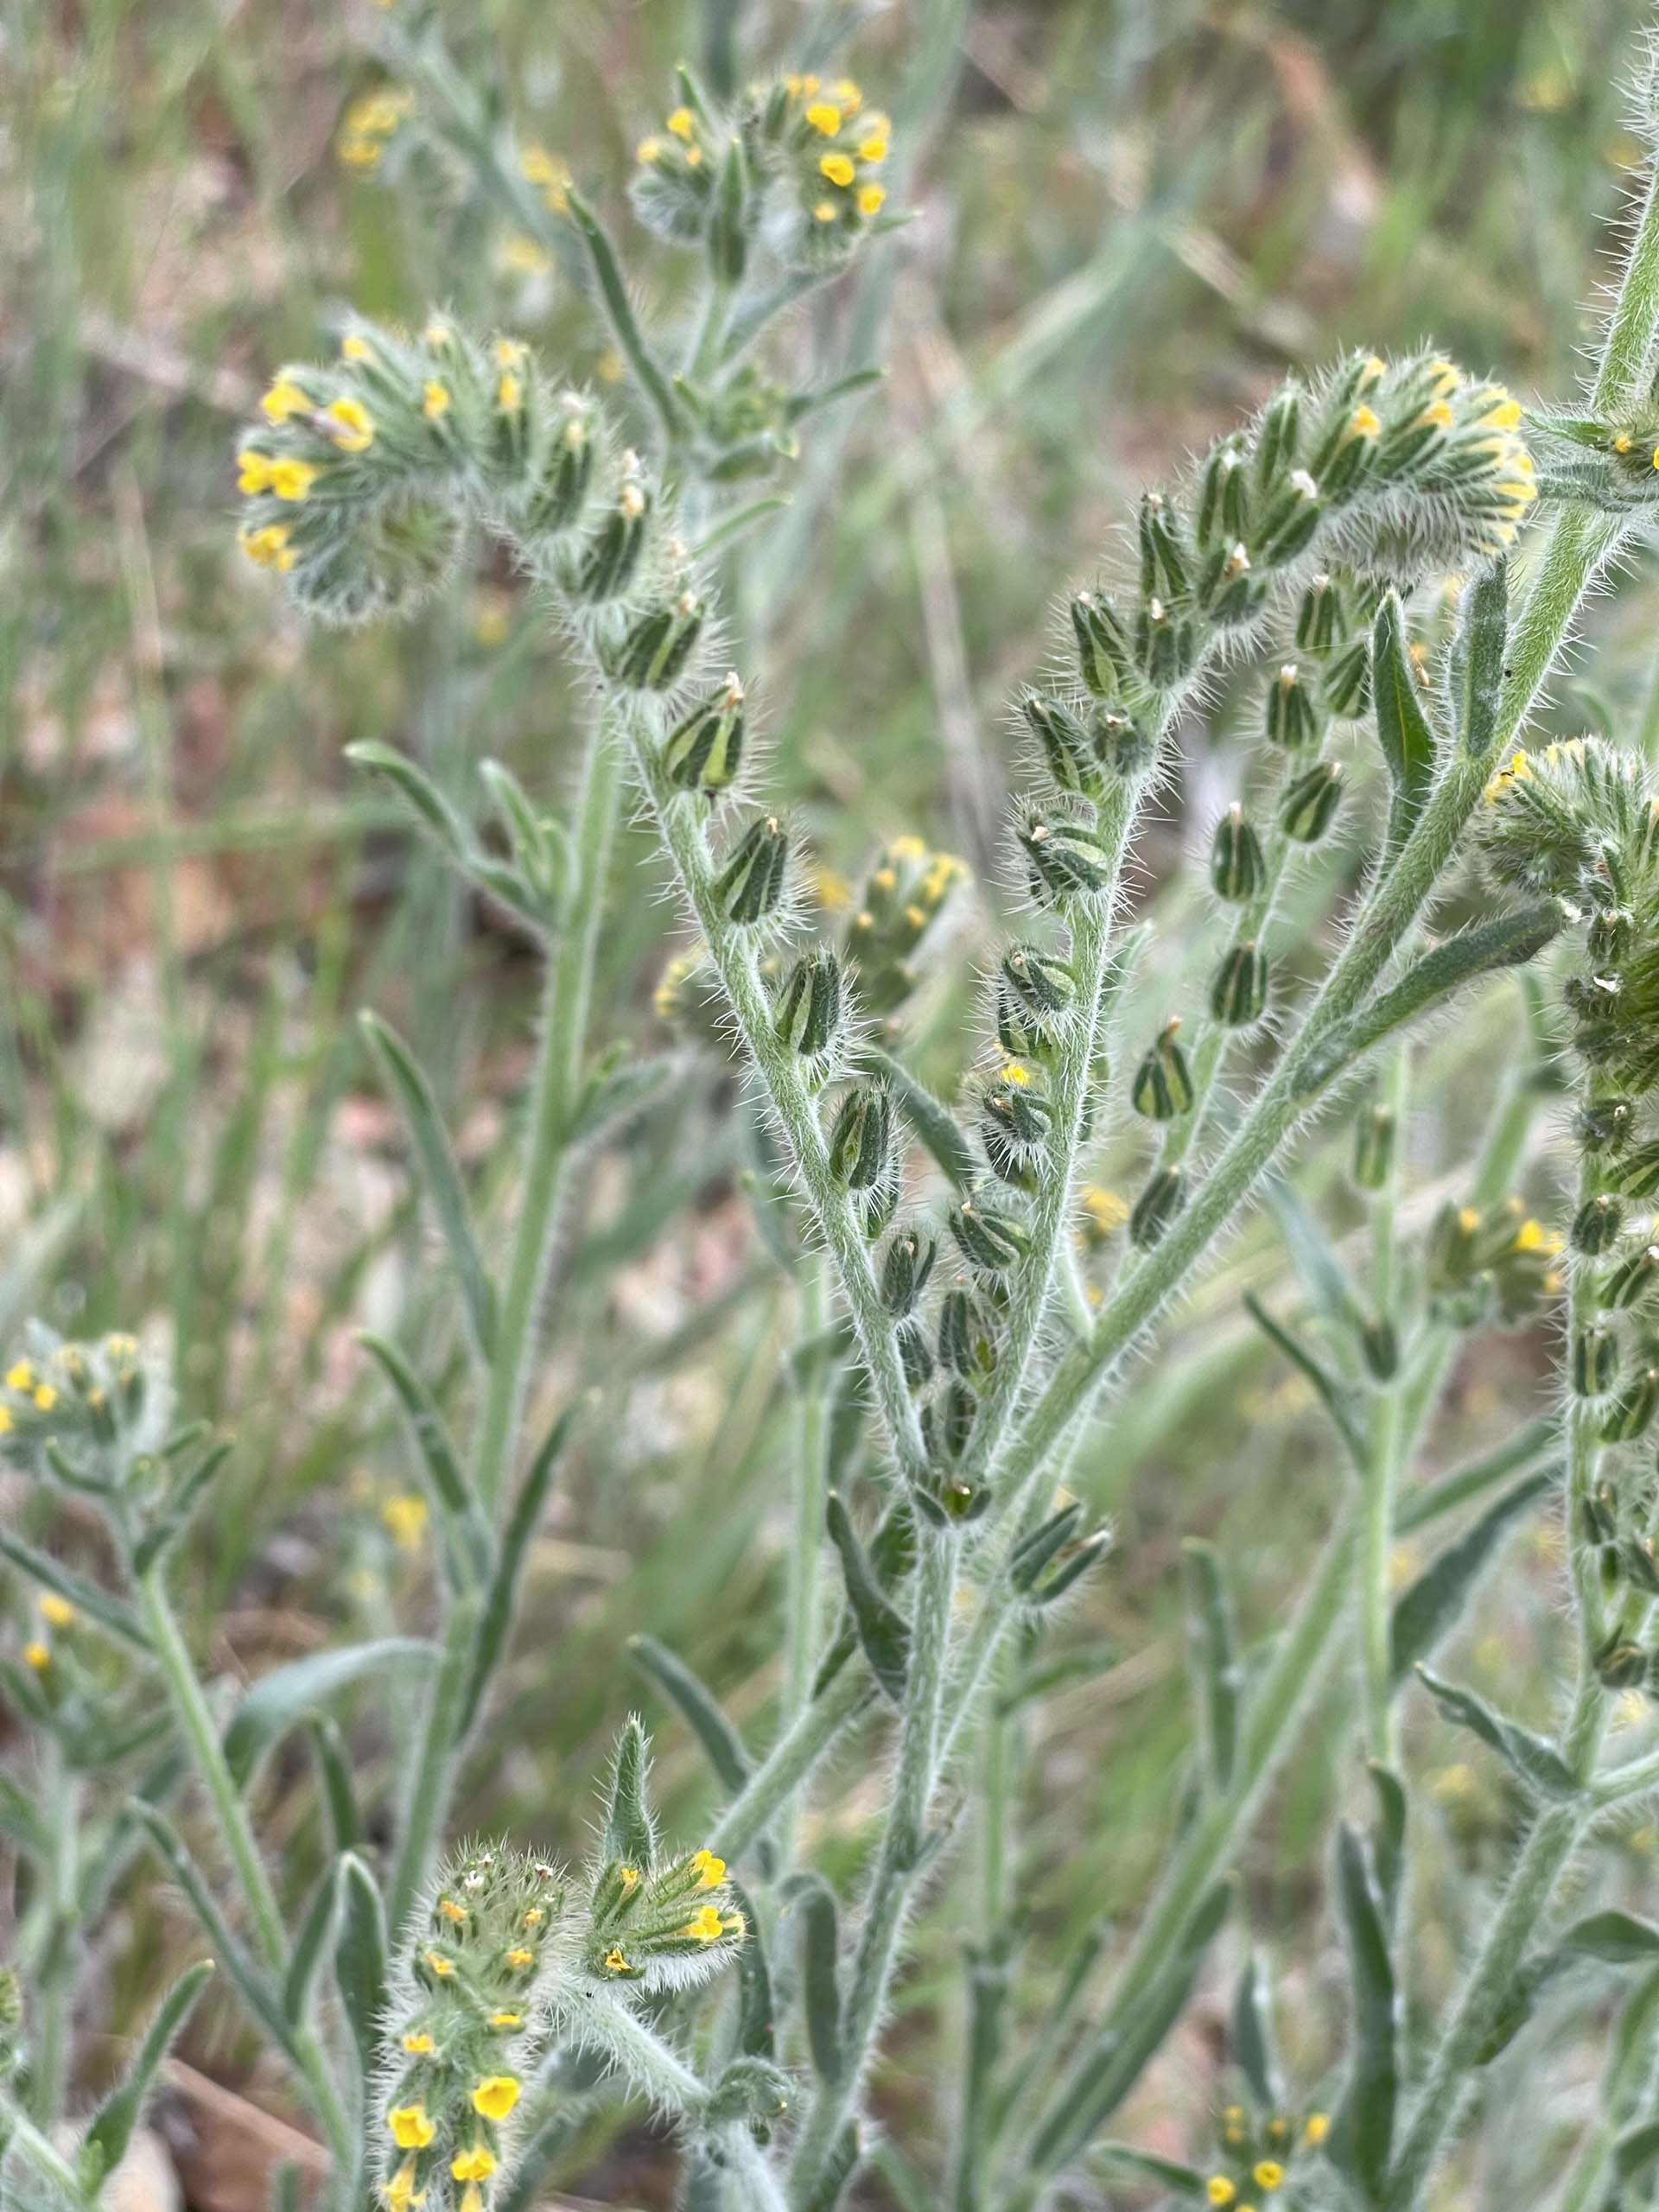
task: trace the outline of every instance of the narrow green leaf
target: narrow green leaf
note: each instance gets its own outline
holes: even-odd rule
[[[1631,2180],[1651,2166],[1659,2158],[1659,2121],[1654,2121],[1631,2129],[1619,2138],[1614,2147],[1615,2171],[1620,2182]]]
[[[1421,703],[1418,683],[1408,648],[1404,615],[1397,594],[1391,588],[1385,594],[1374,621],[1372,644],[1372,693],[1378,736],[1395,789],[1387,836],[1390,849],[1403,843],[1421,810],[1434,776],[1438,748],[1436,737]]]
[[[881,1590],[838,1492],[830,1492],[826,1507],[828,1531],[840,1559],[845,1587],[856,1634],[881,1688],[895,1707],[902,1702],[908,1667],[909,1632],[907,1624]]]
[[[473,855],[470,830],[426,772],[404,754],[377,741],[363,741],[346,745],[344,754],[354,764],[385,774],[422,823],[455,861],[468,868]]]
[[[353,1848],[362,1837],[362,1824],[346,1745],[338,1725],[329,1715],[314,1713],[308,1715],[303,1726],[317,1770],[321,1797],[327,1814],[331,1842],[335,1853]]]
[[[386,1376],[405,1415],[442,1520],[461,1554],[454,1573],[459,1587],[484,1580],[492,1549],[490,1535],[446,1425],[429,1389],[393,1344],[372,1332],[361,1332],[359,1339]]]
[[[775,2056],[776,2041],[773,1990],[763,1923],[757,1915],[753,1900],[740,1883],[728,1877],[728,1885],[749,1931],[737,1955],[739,1999],[734,2046],[741,2052],[768,2060]]]
[[[856,1056],[861,1071],[884,1076],[892,1086],[895,1099],[919,1141],[953,1185],[963,1192],[972,1190],[979,1178],[979,1167],[972,1146],[949,1109],[912,1074],[899,1058],[875,1045],[866,1043]]]
[[[366,1008],[359,1016],[360,1028],[406,1125],[426,1192],[442,1233],[457,1278],[474,1344],[481,1360],[492,1357],[496,1329],[496,1293],[480,1251],[471,1207],[431,1085],[409,1047],[391,1026]]]
[[[637,1663],[674,1704],[698,1738],[715,1773],[729,1795],[740,1792],[752,1770],[753,1764],[736,1728],[693,1670],[649,1635],[638,1635],[629,1639],[629,1649]]]
[[[1198,1710],[1207,1771],[1215,1793],[1224,1794],[1230,1783],[1236,1764],[1243,1674],[1237,1653],[1235,1623],[1218,1555],[1213,1545],[1192,1538],[1182,1546],[1189,1666]]]
[[[1352,1393],[1295,1334],[1272,1317],[1254,1293],[1244,1294],[1244,1306],[1262,1332],[1312,1384],[1344,1444],[1357,1471],[1364,1469],[1367,1459],[1365,1445],[1348,1407]]]
[[[211,1942],[217,1962],[224,1967],[254,2018],[265,2027],[278,2047],[291,2053],[292,2037],[277,1996],[232,1932],[183,1841],[171,1822],[157,1808],[140,1799],[129,1800],[129,1809],[178,1885]]]
[[[391,1668],[423,1669],[434,1660],[435,1646],[420,1639],[394,1637],[315,1652],[276,1669],[258,1679],[240,1701],[226,1731],[222,1745],[226,1763],[239,1789],[245,1787],[258,1761],[286,1732],[339,1692],[370,1674]]]
[[[0,1555],[46,1589],[65,1599],[86,1617],[138,1650],[148,1652],[151,1647],[143,1627],[123,1602],[3,1529],[0,1529]]]
[[[1395,1031],[1419,1019],[1465,985],[1502,969],[1529,962],[1560,932],[1568,917],[1560,900],[1543,900],[1513,909],[1454,935],[1415,961],[1397,982],[1309,1052],[1294,1072],[1297,1096],[1311,1098]]]
[[[1563,1934],[1558,1948],[1561,1952],[1616,1965],[1650,1962],[1659,1956],[1659,1927],[1622,1910],[1611,1908],[1578,1921]]]
[[[1399,2085],[1398,2060],[1400,2005],[1382,1909],[1363,1839],[1345,1821],[1338,1827],[1336,1864],[1336,1896],[1350,1963],[1354,2008],[1354,2044],[1339,2133],[1344,2159],[1370,2198],[1379,2198],[1389,2162]]]
[[[1393,1933],[1404,1872],[1408,1800],[1401,1777],[1380,1762],[1368,1761],[1368,1769],[1377,1801],[1377,1818],[1371,1837],[1372,1864],[1382,1904],[1385,1926]]]
[[[545,1512],[548,1497],[579,1410],[579,1402],[572,1402],[556,1416],[524,1478],[501,1539],[480,1627],[472,1669],[463,1701],[461,1731],[463,1737],[470,1731],[508,1638],[524,1566]]]
[[[671,445],[677,439],[683,426],[682,410],[667,377],[652,353],[636,318],[625,279],[607,234],[582,196],[573,188],[568,191],[568,210],[581,234],[613,336],[644,391],[658,415]]]
[[[293,1946],[281,1998],[284,2014],[296,2032],[306,2025],[316,1977],[334,1932],[338,1906],[338,1872],[331,1867],[320,1877]]]
[[[1206,2202],[1206,2177],[1190,2166],[1152,2154],[1123,2143],[1109,2140],[1096,2146],[1092,2155],[1094,2162],[1141,2179],[1154,2183],[1179,2196],[1198,2202]]]
[[[1397,1682],[1421,1660],[1429,1656],[1456,1624],[1513,1521],[1554,1488],[1554,1471],[1546,1468],[1529,1475],[1502,1495],[1471,1528],[1442,1552],[1405,1592],[1395,1605],[1392,1618],[1392,1675]]]
[[[1574,1775],[1552,1745],[1520,1724],[1497,1713],[1474,1693],[1445,1681],[1420,1662],[1415,1670],[1447,1719],[1466,1727],[1503,1756],[1515,1773],[1535,1791],[1557,1800],[1570,1799],[1580,1793]]]
[[[1257,2101],[1265,2107],[1274,2107],[1282,2101],[1280,2071],[1275,2055],[1270,2010],[1270,1992],[1267,1976],[1257,1955],[1253,1951],[1240,1975],[1236,1989],[1229,2036],[1229,2057],[1246,2079]]]
[[[620,1733],[613,1758],[610,1796],[601,1845],[604,1858],[648,1866],[653,1855],[654,1834],[646,1792],[650,1742],[638,1717],[630,1715]]]
[[[1492,753],[1497,724],[1508,644],[1507,590],[1508,568],[1506,557],[1474,579],[1464,590],[1451,656],[1450,686],[1457,740],[1465,756],[1484,762]]]
[[[335,1878],[338,1892],[338,1929],[334,1957],[334,1980],[357,2049],[364,2081],[374,2078],[379,2058],[379,2029],[386,2002],[389,1942],[385,1905],[378,1883],[365,1861],[350,1851],[339,1859]]]
[[[215,1968],[213,1960],[202,1960],[186,1970],[174,1984],[158,2005],[138,2049],[118,2084],[99,2106],[86,2130],[79,2157],[80,2170],[93,2190],[122,2162],[160,2068]]]
[[[781,1893],[786,1911],[799,1919],[802,2003],[813,2065],[823,2080],[832,2084],[839,2080],[844,2060],[841,2022],[839,1912],[836,1896],[822,1876],[808,1871],[791,1877]]]

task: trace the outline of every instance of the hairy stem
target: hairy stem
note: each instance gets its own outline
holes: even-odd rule
[[[1397,1367],[1376,1393],[1367,1445],[1368,1461],[1363,1491],[1360,1575],[1361,1645],[1366,1745],[1370,1758],[1387,1765],[1393,1755],[1392,1561],[1405,1378]],[[1391,1331],[1395,1326],[1397,1223],[1409,1085],[1409,1057],[1403,1046],[1392,1055],[1386,1098],[1395,1132],[1392,1160],[1385,1185],[1375,1193],[1370,1208],[1373,1255],[1372,1295],[1377,1325]]]

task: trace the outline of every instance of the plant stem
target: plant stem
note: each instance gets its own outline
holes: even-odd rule
[[[1359,1582],[1366,1745],[1370,1758],[1387,1765],[1393,1758],[1392,1565],[1404,1379],[1397,1366],[1375,1395],[1363,1494]],[[1409,1052],[1402,1045],[1393,1054],[1385,1099],[1393,1121],[1394,1140],[1390,1172],[1370,1206],[1373,1253],[1372,1297],[1378,1326],[1395,1328],[1397,1223],[1409,1089]]]
[[[748,1053],[791,1151],[814,1222],[832,1255],[889,1445],[907,1479],[918,1484],[927,1477],[927,1457],[892,1322],[881,1305],[865,1236],[848,1193],[832,1173],[814,1098],[796,1057],[778,1036],[751,936],[728,920],[715,887],[715,871],[694,798],[676,791],[663,775],[648,734],[634,716],[626,724],[642,782],[648,793],[661,837],[713,962]]]
[[[78,1847],[81,1798],[81,1779],[68,1768],[55,1735],[44,1738],[43,1798],[52,1826],[48,1930],[37,1973],[41,1994],[40,2029],[31,2062],[30,2102],[35,2119],[46,2129],[52,2129],[61,2116],[67,2082],[79,1917]]]
[[[551,1255],[552,1236],[582,1078],[603,891],[619,808],[620,762],[602,715],[594,715],[584,751],[575,804],[572,847],[579,865],[556,948],[548,963],[538,1048],[524,1147],[524,1180],[515,1230],[485,1411],[474,1456],[473,1480],[487,1513],[498,1505],[510,1475],[535,1345],[535,1325]]]
[[[480,1592],[467,1592],[451,1600],[445,1623],[443,1642],[423,1710],[419,1746],[400,1812],[398,1847],[387,1888],[388,1930],[396,1939],[430,1872],[446,1818],[461,1758],[460,1722],[474,1663],[478,1629],[484,1607]]]
[[[786,1588],[785,1692],[784,1712],[787,1723],[796,1720],[810,1702],[811,1679],[820,1642],[820,1592],[824,1522],[828,1416],[826,1378],[822,1374],[802,1380],[796,1428],[794,1518]],[[804,1344],[816,1339],[828,1325],[829,1304],[822,1261],[816,1253],[804,1252],[799,1268],[799,1337]]]
[[[266,1966],[279,1978],[287,1964],[288,1948],[281,1907],[261,1859],[246,1809],[224,1756],[220,1738],[170,1604],[159,1563],[136,1579],[141,1612],[196,1770],[213,1804],[220,1831],[247,1905],[257,1947]],[[350,2171],[356,2139],[325,2056],[310,2028],[296,2029],[292,2050],[340,2170]]]
[[[844,1729],[870,1707],[877,1694],[868,1668],[856,1657],[840,1669],[833,1680],[786,1731],[716,1821],[709,1847],[731,1860],[741,1859],[770,1826],[785,1803],[828,1752]]]
[[[897,1770],[842,2020],[840,2063],[834,2078],[822,2083],[797,2145],[790,2170],[789,2202],[798,2212],[817,2204],[824,2171],[855,2108],[874,2051],[915,1879],[925,1855],[925,1822],[937,1777],[943,1695],[947,1669],[959,1541],[958,1535],[925,1526],[918,1532],[919,1547]]]

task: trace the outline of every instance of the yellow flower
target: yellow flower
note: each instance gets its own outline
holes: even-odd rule
[[[318,465],[291,458],[273,461],[270,472],[270,488],[276,497],[287,502],[297,503],[305,500],[312,486],[321,472]]]
[[[718,1942],[724,1931],[721,1916],[715,1907],[709,1905],[701,1909],[692,1920],[677,1932],[679,1936],[706,1943]]]
[[[498,405],[504,412],[516,412],[521,405],[523,395],[522,381],[515,375],[509,373],[503,375],[499,381],[497,391]]]
[[[365,406],[354,397],[346,397],[332,402],[324,410],[324,419],[330,426],[334,443],[343,451],[352,454],[365,451],[372,444],[375,433],[372,420]]]
[[[441,1915],[453,1925],[458,1926],[464,1925],[467,1917],[466,1909],[455,1901],[447,1897],[439,1899],[437,1908]]]
[[[1275,2190],[1281,2184],[1284,2177],[1284,2170],[1277,2162],[1271,2160],[1262,2160],[1252,2169],[1252,2177],[1257,2186],[1266,2191]]]
[[[448,411],[451,404],[451,396],[447,387],[441,382],[429,379],[423,385],[423,413],[428,420],[436,422]]]
[[[660,140],[654,137],[647,137],[639,142],[636,149],[636,159],[640,164],[650,165],[655,163],[659,158],[662,149]]]
[[[431,1972],[440,1979],[450,1978],[454,1973],[454,1962],[441,1953],[429,1949],[424,1955],[425,1962]]]
[[[38,1608],[43,1618],[53,1627],[63,1630],[73,1625],[78,1617],[73,1605],[56,1592],[48,1592],[42,1594],[38,1600]]]
[[[435,2124],[420,2102],[393,2108],[387,2113],[387,2126],[398,2147],[409,2150],[422,2149],[430,2144],[436,2132]]]
[[[15,1391],[22,1392],[30,1389],[35,1379],[33,1366],[28,1360],[16,1362],[6,1373],[3,1379],[7,1388]]]
[[[842,153],[830,153],[820,158],[819,171],[831,184],[840,188],[845,188],[852,183],[855,175],[855,166],[850,157]]]
[[[1381,425],[1379,417],[1369,405],[1363,404],[1357,408],[1351,420],[1350,428],[1351,435],[1369,439],[1376,437],[1380,432]]]
[[[822,224],[835,221],[838,211],[833,201],[823,200],[816,204],[812,211],[815,220]]]
[[[517,2077],[505,2074],[487,2076],[475,2086],[471,2095],[472,2106],[481,2116],[498,2122],[505,2119],[518,2103],[521,2086]]]
[[[450,2171],[454,2178],[461,2181],[477,2181],[489,2178],[496,2170],[496,2159],[490,2149],[483,2143],[475,2143],[452,2158]]]
[[[1236,2196],[1236,2186],[1227,2177],[1218,2174],[1209,2177],[1205,2187],[1207,2201],[1212,2207],[1224,2208],[1232,2204]]]
[[[829,102],[818,102],[807,106],[804,111],[804,120],[814,129],[825,137],[833,137],[841,128],[842,118],[841,108]]]
[[[237,454],[238,470],[238,490],[245,495],[257,495],[269,487],[272,463],[270,456],[256,449],[245,449]]]
[[[339,158],[346,165],[365,171],[372,171],[380,162],[382,147],[372,138],[353,134],[342,135],[338,145]]]
[[[48,1383],[40,1383],[32,1393],[34,1405],[42,1412],[51,1411],[56,1403],[58,1395],[55,1389]]]
[[[517,1947],[505,1953],[505,1963],[511,1968],[520,1969],[531,1966],[534,1962],[534,1953],[524,1947]]]
[[[868,136],[858,143],[856,150],[860,159],[873,165],[880,163],[886,159],[889,149],[889,142],[886,129],[873,130]]]
[[[683,157],[686,166],[690,168],[696,168],[701,166],[703,159],[702,149],[695,145],[687,148]]]
[[[622,1888],[624,1896],[631,1895],[641,1878],[639,1871],[633,1866],[624,1865],[618,1868],[618,1878]]]
[[[1437,398],[1423,410],[1419,422],[1446,430],[1450,430],[1452,422],[1452,410],[1445,398]]]
[[[1486,804],[1491,804],[1515,782],[1532,779],[1531,760],[1524,749],[1517,749],[1512,755],[1509,764],[1497,771],[1485,786],[1484,796]]]
[[[397,2171],[385,2185],[383,2193],[390,2212],[413,2212],[425,2202],[425,2191],[416,2191],[415,2183],[416,2166],[413,2157],[404,2160]]]
[[[629,1969],[628,1962],[620,1948],[613,1947],[604,1957],[603,1963],[607,1969],[614,1974],[626,1973]]]
[[[486,2024],[493,2030],[507,2031],[518,2029],[523,2025],[523,2014],[510,2011],[499,2011],[489,2015]]]
[[[831,95],[849,118],[856,113],[862,104],[862,93],[859,87],[852,79],[842,79],[830,87]]]
[[[242,532],[239,541],[246,556],[257,565],[285,572],[293,567],[296,556],[289,543],[289,531],[282,524],[270,524],[256,531]]]
[[[42,1674],[51,1664],[51,1652],[45,1643],[35,1640],[24,1644],[22,1656],[25,1664],[33,1671]]]
[[[381,1520],[401,1549],[411,1552],[418,1549],[423,1541],[429,1517],[429,1507],[424,1498],[415,1493],[401,1493],[384,1500],[380,1508]]]
[[[423,2031],[416,2031],[404,2034],[401,2039],[402,2047],[406,2053],[414,2056],[428,2056],[432,2054],[435,2046],[431,2034]]]
[[[369,341],[359,334],[349,334],[341,340],[340,353],[343,359],[358,365],[372,359],[372,350]]]
[[[271,423],[279,423],[296,414],[307,412],[313,405],[309,396],[292,380],[279,378],[264,394],[260,402],[261,410]]]
[[[706,1847],[695,1853],[691,1861],[692,1869],[697,1875],[700,1888],[713,1889],[724,1881],[727,1872],[727,1863]]]
[[[887,197],[886,188],[874,182],[868,182],[860,188],[857,196],[857,203],[860,212],[867,216],[872,217],[879,212]]]
[[[1304,2127],[1304,2138],[1310,2145],[1316,2145],[1323,2143],[1328,2134],[1330,2123],[1327,2115],[1321,2112],[1315,2112],[1308,2116]]]
[[[523,1925],[532,1929],[540,1924],[545,1916],[543,1909],[537,1906],[532,1906],[526,1910],[523,1916]]]
[[[683,105],[674,110],[665,119],[665,128],[676,137],[688,143],[694,137],[696,127],[695,117],[688,107]]]

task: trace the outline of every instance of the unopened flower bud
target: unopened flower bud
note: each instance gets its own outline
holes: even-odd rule
[[[1080,676],[1086,689],[1103,702],[1115,700],[1122,690],[1134,664],[1129,644],[1113,603],[1106,596],[1081,591],[1073,597],[1071,612]]]
[[[1189,1111],[1194,1100],[1194,1090],[1186,1059],[1177,1039],[1179,1018],[1172,1018],[1140,1065],[1130,1093],[1135,1109],[1145,1117],[1161,1122],[1172,1120]]]
[[[985,1209],[975,1200],[966,1199],[953,1207],[948,1217],[950,1231],[965,1259],[980,1272],[994,1276],[1007,1272],[1026,1250],[1029,1240],[1023,1224],[1013,1217]]]
[[[1318,706],[1310,686],[1296,663],[1281,664],[1268,690],[1266,733],[1268,741],[1282,748],[1299,750],[1313,743],[1319,734],[1320,724]]]
[[[1186,1193],[1182,1171],[1178,1167],[1156,1169],[1140,1195],[1130,1214],[1129,1237],[1138,1250],[1149,1250],[1160,1241],[1184,1205]]]
[[[1397,1134],[1396,1119],[1390,1107],[1375,1103],[1361,1111],[1355,1123],[1351,1176],[1356,1185],[1362,1190],[1378,1191],[1385,1186],[1392,1170]]]
[[[1287,835],[1299,842],[1316,843],[1328,830],[1340,801],[1344,773],[1339,764],[1329,761],[1320,763],[1294,780],[1284,793],[1281,812],[1281,823]]]
[[[1226,1027],[1237,1028],[1248,1027],[1261,1018],[1266,1006],[1268,986],[1268,968],[1266,956],[1255,943],[1249,942],[1228,949],[1212,982],[1209,1002],[1213,1017]]]
[[[887,1243],[883,1259],[880,1277],[880,1294],[884,1310],[896,1319],[909,1314],[919,1301],[933,1268],[938,1251],[936,1240],[909,1228],[897,1232]]]
[[[1618,1334],[1605,1323],[1594,1320],[1574,1332],[1570,1349],[1571,1379],[1574,1395],[1582,1397],[1600,1396],[1611,1389],[1620,1363]]]
[[[720,688],[692,707],[664,740],[660,758],[667,777],[677,788],[711,796],[728,788],[738,776],[741,763],[745,733],[745,695],[740,678],[732,672]]]
[[[842,992],[840,964],[832,953],[818,948],[798,959],[790,969],[778,999],[774,1020],[775,1033],[798,1056],[811,1062],[827,1056],[841,1028]]]
[[[1254,897],[1265,880],[1265,860],[1259,836],[1237,802],[1233,803],[1217,824],[1211,855],[1211,880],[1218,896],[1228,902],[1242,903]]]
[[[887,1164],[893,1134],[891,1095],[883,1084],[855,1085],[842,1100],[829,1141],[828,1154],[831,1173],[849,1189],[868,1191],[878,1184]]]
[[[759,817],[744,834],[715,880],[714,887],[728,919],[740,925],[753,925],[772,914],[781,901],[787,865],[789,838],[781,821],[774,815]]]

